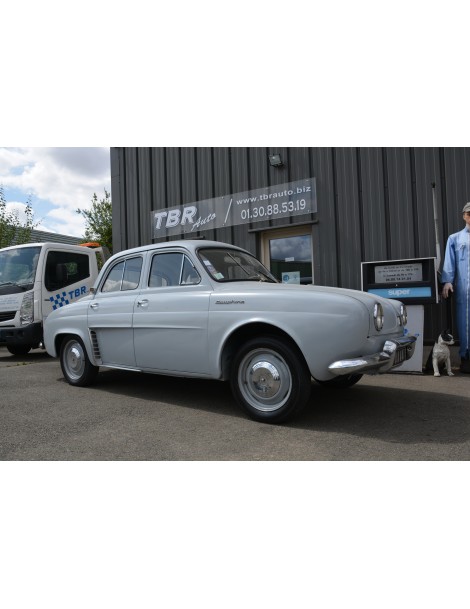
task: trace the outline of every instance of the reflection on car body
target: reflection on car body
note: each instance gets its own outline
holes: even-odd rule
[[[176,376],[229,380],[235,397],[243,409],[255,420],[275,423],[285,421],[299,412],[309,398],[312,378],[328,387],[350,387],[364,375],[386,372],[414,354],[415,337],[405,336],[406,310],[402,303],[351,290],[318,286],[279,283],[263,265],[247,251],[221,242],[183,240],[147,246],[121,252],[112,257],[102,269],[90,296],[50,314],[45,323],[45,344],[49,354],[60,359],[63,374],[71,385],[85,386],[93,382],[100,366]]]

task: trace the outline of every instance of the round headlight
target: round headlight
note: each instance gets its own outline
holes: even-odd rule
[[[374,308],[374,324],[377,331],[381,331],[383,327],[384,323],[384,314],[382,305],[379,303],[375,303]]]
[[[400,315],[403,327],[404,326],[407,324],[407,311],[406,306],[402,304],[400,308]]]

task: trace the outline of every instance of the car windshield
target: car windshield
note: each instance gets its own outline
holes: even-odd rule
[[[25,290],[32,289],[34,283],[37,265],[41,248],[39,247],[27,247],[23,248],[0,250],[0,294],[7,294],[17,292],[20,290]]]
[[[244,281],[258,281],[278,283],[274,276],[255,258],[249,254],[239,250],[227,248],[203,248],[198,251],[199,257],[206,269],[213,279],[219,282]]]

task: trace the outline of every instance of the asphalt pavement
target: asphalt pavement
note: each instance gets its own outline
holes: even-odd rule
[[[5,348],[0,348],[0,460],[67,461],[150,461],[210,461],[283,460],[287,461],[438,460],[468,460],[470,456],[470,375],[462,375],[456,368],[454,377],[413,374],[390,374],[363,378],[355,387],[344,390],[331,390],[313,383],[311,400],[299,417],[290,423],[276,426],[253,422],[242,413],[232,397],[228,384],[215,381],[176,378],[103,369],[95,385],[88,388],[70,387],[63,378],[58,360],[50,358],[44,351],[36,350],[24,357],[12,357]]]

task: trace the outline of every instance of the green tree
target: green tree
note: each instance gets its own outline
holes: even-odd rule
[[[8,210],[3,186],[0,186],[0,248],[11,246],[30,242],[32,230],[38,226],[40,222],[34,222],[34,214],[31,203],[31,197],[29,196],[26,204],[25,213],[25,220],[20,220],[19,214],[18,210]]]
[[[91,208],[87,210],[83,209],[76,209],[77,213],[81,215],[85,219],[86,225],[84,237],[84,241],[97,241],[102,245],[107,247],[112,254],[112,209],[111,194],[104,189],[105,197],[99,200],[95,192],[92,198],[92,204]]]

